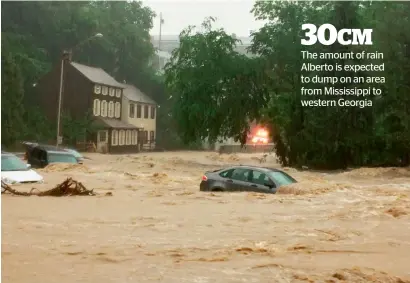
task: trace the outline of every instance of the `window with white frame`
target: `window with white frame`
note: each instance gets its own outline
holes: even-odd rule
[[[150,113],[151,115],[151,119],[155,119],[156,109],[155,105],[154,107],[153,105],[151,108],[151,113]]]
[[[144,119],[148,119],[149,115],[149,109],[148,105],[144,105]]]
[[[114,146],[118,145],[118,131],[116,130],[112,130],[111,139],[111,145]]]
[[[120,89],[116,89],[116,97],[119,97],[117,98],[121,97],[121,94],[122,90]]]
[[[95,85],[94,88],[94,93],[96,94],[100,94],[101,92],[101,86],[99,85]]]
[[[101,103],[101,116],[103,117],[107,117],[107,102],[106,100],[102,100]]]
[[[119,133],[119,145],[124,145],[125,143],[125,132],[124,130],[120,130]]]
[[[130,118],[134,118],[135,114],[135,105],[132,103],[130,103],[129,106],[129,116]]]
[[[102,95],[107,95],[108,93],[108,87],[106,86],[102,86]]]
[[[108,104],[108,117],[113,118],[114,116],[114,102],[112,101],[111,100]]]
[[[93,106],[93,112],[94,116],[99,116],[100,114],[100,100],[98,99],[94,99]]]
[[[110,88],[109,91],[109,95],[113,97],[115,94],[115,89],[114,88]]]
[[[126,145],[131,145],[131,130],[126,130]]]
[[[120,102],[116,102],[115,105],[115,118],[120,118],[121,106]]]
[[[138,130],[133,130],[132,135],[132,145],[136,145],[138,142]]]

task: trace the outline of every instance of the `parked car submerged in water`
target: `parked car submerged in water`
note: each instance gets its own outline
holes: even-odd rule
[[[77,151],[73,149],[65,148],[64,149],[64,150],[70,153],[76,158],[78,163],[81,164],[83,163],[85,158]]]
[[[200,191],[250,191],[264,193],[275,193],[280,186],[291,184],[298,182],[292,177],[283,171],[276,169],[263,167],[249,166],[244,166],[237,166],[220,169],[210,172],[206,172],[203,176],[200,185]]]
[[[25,163],[18,157],[12,153],[2,152],[1,157],[1,178],[6,184],[23,183],[30,183],[43,182],[43,177],[33,170],[31,169],[31,165]]]
[[[50,164],[57,163],[70,163],[77,164],[78,162],[77,158],[71,153],[62,148],[46,145],[32,144],[27,147],[27,158],[28,162],[35,168],[43,168]]]

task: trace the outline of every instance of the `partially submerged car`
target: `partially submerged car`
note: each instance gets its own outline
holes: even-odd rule
[[[85,158],[77,151],[73,149],[68,148],[64,148],[64,150],[70,153],[76,158],[78,163],[81,164],[83,164]]]
[[[11,153],[5,152],[1,152],[1,180],[7,184],[22,183],[30,183],[43,182],[43,177],[33,170],[31,169],[31,165],[23,162],[20,158],[15,155]]]
[[[200,185],[200,191],[250,191],[262,193],[275,193],[280,186],[296,183],[297,181],[292,177],[286,173],[280,170],[266,167],[246,166],[241,165],[217,170],[210,172],[206,172],[203,176]]]
[[[36,142],[24,142],[22,143],[26,148],[26,153],[25,155],[27,160],[29,154],[34,148],[38,147],[42,147],[46,149],[60,152],[63,150],[71,154],[77,159],[77,163],[83,164],[85,157],[80,153],[77,150],[69,148],[63,147],[59,147],[47,145],[42,145]]]
[[[28,162],[35,168],[43,168],[50,164],[57,163],[72,163],[77,164],[78,162],[77,158],[71,153],[62,148],[57,147],[53,146],[36,144],[37,145],[32,145],[28,146],[27,151],[27,158]]]

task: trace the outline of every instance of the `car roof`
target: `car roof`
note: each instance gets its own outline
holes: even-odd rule
[[[1,153],[2,157],[3,155],[6,156],[16,156],[17,157],[15,154],[7,152],[2,151]]]
[[[253,169],[267,172],[270,171],[279,172],[283,172],[282,170],[274,168],[266,167],[257,166],[253,165],[244,165],[240,164],[242,165],[237,165],[222,169],[220,170],[227,170],[235,168],[240,168]]]
[[[57,154],[64,155],[69,155],[74,157],[75,156],[71,153],[67,151],[63,150],[46,150],[47,153]]]
[[[36,144],[34,147],[48,152],[54,152],[65,153],[69,153],[64,148],[60,148],[55,146],[49,145]]]

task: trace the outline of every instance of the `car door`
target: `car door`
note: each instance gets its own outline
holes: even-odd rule
[[[234,181],[232,178],[232,174],[235,169],[228,169],[230,170],[221,171],[223,172],[219,173],[219,177],[223,178],[222,179],[221,182],[223,183],[222,187],[227,191],[235,191],[236,189],[234,182]]]
[[[264,193],[275,193],[276,191],[276,186],[274,182],[263,172],[258,170],[252,170],[251,174],[250,185],[253,189],[253,191]]]
[[[232,174],[231,181],[232,179],[232,186],[233,190],[238,191],[249,191],[253,189],[253,188],[250,184],[249,180],[251,172],[251,170],[246,168],[235,168]]]

